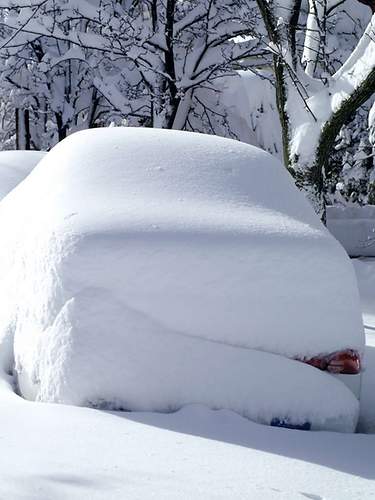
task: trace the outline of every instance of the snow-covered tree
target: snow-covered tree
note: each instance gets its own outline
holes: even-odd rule
[[[217,108],[217,81],[230,73],[235,76],[234,65],[252,52],[259,42],[254,35],[258,22],[256,4],[251,0],[82,0],[29,0],[26,7],[24,2],[11,2],[16,6],[6,12],[16,13],[13,17],[8,14],[5,21],[6,33],[3,44],[9,50],[15,50],[26,38],[28,50],[30,41],[34,43],[41,38],[50,40],[47,45],[59,46],[59,54],[47,57],[43,55],[41,63],[49,69],[57,64],[66,77],[66,67],[73,60],[88,71],[97,92],[105,98],[112,108],[114,117],[126,118],[131,124],[168,128],[196,128],[204,122],[209,127],[211,119],[219,117],[220,112]],[[65,106],[60,116],[74,115],[72,103],[74,97],[70,96],[66,85],[60,85],[63,94],[55,102]],[[64,103],[64,96],[69,96],[68,101]]]
[[[330,17],[339,4],[332,0],[309,0],[307,13],[301,0],[257,0],[267,31],[267,38],[263,41],[268,44],[273,54],[278,109],[282,126],[283,138],[284,160],[299,186],[304,189],[318,212],[322,212],[323,206],[322,196],[325,176],[330,166],[327,160],[332,152],[336,138],[344,124],[349,121],[355,111],[373,95],[375,90],[375,16],[372,17],[357,45],[341,67],[328,63],[326,36]]]
[[[93,76],[90,67],[85,60],[86,57],[94,66],[95,53],[78,48],[69,39],[73,32],[88,32],[88,23],[77,17],[74,7],[68,2],[7,2],[0,3],[2,23],[2,41],[0,53],[1,75],[0,84],[3,92],[7,93],[15,111],[15,118],[17,145],[20,149],[47,149],[56,142],[63,139],[69,132],[92,125],[97,117],[99,97],[93,85]],[[59,37],[50,36],[50,32],[59,32]]]
[[[5,96],[0,96],[0,142],[2,150],[11,150],[16,148],[16,135],[15,110],[9,97]]]
[[[373,168],[372,167],[371,175],[369,181],[368,194],[369,192],[368,203],[374,205],[375,205],[375,101],[370,110],[368,124],[369,122],[369,141],[372,147],[372,151],[371,152]]]
[[[106,62],[108,66],[95,81],[98,88],[113,106],[131,120],[135,118],[149,126],[167,128],[190,128],[194,130],[205,120],[208,126],[211,119],[219,113],[216,106],[217,82],[229,73],[234,74],[234,64],[253,51],[258,42],[254,36],[243,39],[242,43],[235,43],[234,37],[255,34],[257,15],[254,2],[246,0],[147,0],[136,2],[120,2],[109,0],[101,4],[101,13],[108,28],[101,32],[103,47],[108,47]]]

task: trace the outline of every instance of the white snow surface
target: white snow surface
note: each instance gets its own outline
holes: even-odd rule
[[[321,132],[325,124],[331,119],[332,115],[340,109],[343,104],[366,80],[374,68],[375,60],[375,15],[373,15],[369,22],[367,27],[362,36],[346,61],[329,80],[327,86],[318,83],[317,79],[313,82],[312,93],[304,103],[305,112],[301,112],[301,96],[295,85],[290,85],[287,108],[292,130],[292,138],[290,150],[291,157],[298,154],[299,164],[309,166],[314,159]],[[308,49],[304,56],[309,60],[312,53],[318,54],[315,47],[320,38],[312,35],[307,38],[311,53]],[[310,4],[314,7],[311,22],[307,27],[313,29],[317,24],[315,17],[316,6],[314,2]],[[356,11],[360,11],[359,6],[355,6]],[[347,18],[352,19],[347,12]],[[314,66],[314,60],[309,63]],[[308,71],[311,77],[312,72]]]
[[[237,78],[229,77],[220,79],[221,103],[224,108],[231,129],[239,140],[259,147],[269,152],[281,160],[282,153],[281,129],[277,109],[274,88],[270,82],[268,73],[248,71],[237,71]]]
[[[359,258],[352,260],[358,281],[363,314],[363,318],[367,339],[366,344],[375,345],[375,258]]]
[[[39,161],[43,158],[46,153],[38,151],[0,151],[0,200],[3,198],[23,180],[32,170]]]
[[[352,260],[358,281],[363,314],[363,318],[366,334],[366,348],[364,360],[365,371],[362,375],[362,383],[360,413],[359,428],[360,432],[375,433],[375,258],[361,258]]]
[[[195,499],[307,500],[370,500],[374,498],[375,472],[375,436],[368,435],[294,431],[257,425],[228,410],[214,411],[198,405],[190,405],[173,414],[137,413],[110,413],[91,409],[24,401],[13,393],[5,380],[0,380],[0,435],[1,443],[0,466],[1,473],[0,497],[9,500],[80,500],[85,497],[94,500]]]
[[[359,404],[342,382],[297,361],[283,358],[330,352],[347,347],[363,351],[364,339],[354,270],[340,245],[324,229],[279,162],[261,150],[234,141],[182,132],[113,128],[81,132],[60,143],[0,205],[0,228],[3,238],[0,254],[0,294],[3,307],[0,314],[0,353],[4,369],[12,370],[13,356],[21,392],[30,399],[136,410],[172,411],[188,403],[203,403],[213,408],[227,408],[266,424],[274,417],[288,418],[301,423],[309,419],[315,429],[354,430]]]
[[[113,500],[154,498],[177,499],[202,499],[307,500],[370,500],[375,498],[375,435],[300,432],[257,425],[227,410],[212,411],[202,406],[190,405],[173,414],[137,413],[111,413],[84,408],[28,402],[15,395],[5,376],[0,373],[0,468],[1,472],[0,497],[10,500],[79,500],[86,498],[93,500]],[[375,314],[375,288],[369,285],[375,274],[375,259],[357,259],[352,261],[356,269],[362,298],[367,305],[366,325],[370,326],[368,313],[372,303]],[[367,394],[374,404],[374,393],[372,385]]]
[[[350,206],[346,207],[336,206],[331,206],[327,207],[327,227],[333,235],[342,245],[350,256],[355,257],[362,256],[371,257],[375,257],[375,206],[371,205],[365,206]]]

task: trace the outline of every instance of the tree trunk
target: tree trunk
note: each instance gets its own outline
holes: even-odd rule
[[[30,122],[30,114],[28,109],[22,111],[20,108],[16,108],[15,112],[16,128],[16,150],[31,150]]]
[[[176,82],[175,57],[174,52],[174,32],[175,16],[176,0],[167,0],[166,11],[166,15],[165,32],[167,49],[165,53],[165,71],[169,77],[166,85],[168,92],[168,100],[166,108],[166,128],[173,128],[176,116],[181,99],[178,93]]]
[[[58,132],[58,138],[59,142],[66,138],[68,128],[66,124],[63,124],[63,121],[61,113],[55,113],[57,130]]]

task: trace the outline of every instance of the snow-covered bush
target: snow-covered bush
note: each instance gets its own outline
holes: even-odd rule
[[[230,137],[259,147],[281,159],[282,153],[281,131],[275,96],[275,91],[272,81],[271,71],[256,71],[245,70],[237,72],[237,76],[231,75],[222,79],[216,84],[219,95],[219,105],[222,113],[217,120],[211,119],[212,127],[211,131],[220,136]],[[223,116],[227,126],[223,128]],[[197,123],[198,132],[199,127]]]
[[[1,247],[0,252],[0,350],[5,370],[15,369],[21,393],[31,399],[113,408],[171,411],[187,403],[200,402],[215,408],[230,408],[248,417],[268,424],[275,417],[311,422],[314,428],[354,429],[358,406],[355,397],[340,381],[294,359],[349,348],[362,352],[364,339],[355,276],[344,251],[327,232],[279,162],[263,151],[234,141],[190,133],[149,129],[111,128],[76,133],[55,147],[20,186],[10,193],[0,206]]]
[[[45,152],[29,151],[2,151],[0,154],[0,200],[3,198],[24,179],[44,156]]]
[[[330,231],[344,247],[348,254],[352,257],[364,256],[375,257],[375,206],[370,205],[364,206],[357,206],[353,205],[348,207],[338,206],[333,206],[327,207],[327,226]]]

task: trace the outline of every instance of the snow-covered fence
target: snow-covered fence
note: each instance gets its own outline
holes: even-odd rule
[[[366,256],[375,257],[375,205],[368,205],[360,207],[335,207],[331,206],[327,207],[327,226],[329,230],[342,245],[350,256]]]

